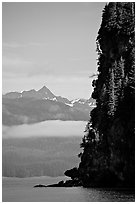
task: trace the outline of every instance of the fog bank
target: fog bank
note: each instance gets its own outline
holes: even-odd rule
[[[32,124],[26,124],[15,126],[7,127],[9,126],[3,126],[2,129],[2,137],[5,138],[15,138],[34,137],[52,137],[52,136],[56,137],[74,136],[78,136],[83,137],[84,132],[87,122],[85,121],[59,121],[55,120],[57,121],[45,121],[40,123]]]

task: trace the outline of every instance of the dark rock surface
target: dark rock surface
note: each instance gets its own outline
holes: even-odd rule
[[[69,180],[63,181],[64,180],[61,181],[56,184],[45,185],[41,184],[35,185],[34,188],[39,187],[39,188],[44,187],[75,187],[82,186],[81,182],[78,180]]]
[[[45,187],[47,186],[42,184],[38,184],[34,186],[34,188],[39,187]]]

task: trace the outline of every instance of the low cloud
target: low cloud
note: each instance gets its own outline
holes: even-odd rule
[[[31,47],[29,46],[40,47],[46,46],[49,44],[47,43],[33,42],[28,43],[24,43],[10,42],[3,42],[2,45],[3,48],[8,48],[6,49],[10,48],[9,49],[24,48]]]
[[[45,121],[47,122],[36,123],[38,124],[26,125],[28,124],[22,125],[9,127],[5,126],[3,126],[2,131],[3,134],[2,135],[3,138],[18,138],[37,137],[59,137],[78,136],[82,138],[84,134],[85,127],[87,122],[83,121]]]

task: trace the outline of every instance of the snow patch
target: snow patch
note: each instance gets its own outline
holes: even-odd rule
[[[77,99],[73,100],[71,102],[73,105],[75,102],[79,102],[80,98]]]
[[[67,105],[71,107],[73,107],[73,104],[64,103]]]
[[[52,99],[50,100],[57,101],[56,97],[55,97]]]

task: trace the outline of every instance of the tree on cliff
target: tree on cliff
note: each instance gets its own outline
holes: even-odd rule
[[[93,183],[99,185],[110,185],[121,185],[134,186],[135,156],[135,80],[135,3],[131,2],[126,3],[124,2],[111,2],[105,6],[103,11],[101,27],[100,27],[97,38],[98,64],[98,79],[93,81],[94,90],[92,96],[96,101],[96,108],[93,109],[90,114],[90,120],[87,125],[86,132],[81,145],[83,152],[81,155],[81,161],[78,169],[79,169],[80,178],[85,186],[92,185]]]

